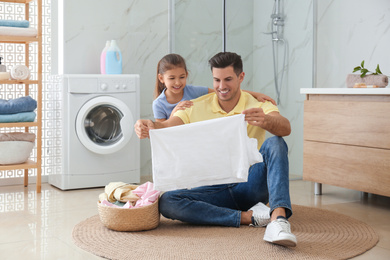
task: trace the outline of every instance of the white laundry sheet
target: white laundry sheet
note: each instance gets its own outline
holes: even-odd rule
[[[247,124],[244,119],[245,115],[237,115],[177,126],[161,129],[150,130],[150,138],[152,154],[153,176],[154,186],[156,190],[164,191],[187,188],[192,188],[207,185],[211,185],[242,182],[246,182],[248,177],[248,170],[250,165],[264,161],[257,148],[257,139],[247,137]]]

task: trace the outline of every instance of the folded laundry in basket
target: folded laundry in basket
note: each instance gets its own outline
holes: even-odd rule
[[[153,183],[147,182],[139,186],[135,185],[127,184],[122,183],[124,182],[112,182],[105,186],[105,193],[99,194],[99,200],[103,205],[113,207],[132,208],[136,208],[146,206],[151,204],[155,202],[159,198],[160,192],[154,189]],[[124,193],[129,199],[126,203],[122,203],[126,201],[124,200],[120,203],[118,203],[119,199],[113,198],[108,195],[112,195],[114,192],[115,196],[119,198],[123,198]]]
[[[9,132],[7,133],[0,133],[0,142],[7,141],[22,141],[35,142],[36,135],[34,133],[24,132]]]
[[[362,78],[361,78],[359,74],[348,74],[346,80],[346,84],[348,88],[352,88],[354,87],[356,83],[363,83],[367,85],[374,85],[378,87],[386,87],[388,84],[388,77],[385,75],[367,75]]]
[[[0,123],[5,123],[22,122],[34,122],[34,121],[36,117],[36,113],[34,112],[21,112],[23,113],[9,114],[0,114]]]
[[[257,148],[257,139],[249,138],[247,134],[247,124],[244,119],[245,115],[237,115],[167,128],[150,130],[150,138],[152,153],[152,159],[153,179],[156,190],[165,191],[183,188],[191,188],[206,185],[210,185],[243,182],[247,181],[249,167],[253,164],[262,161],[262,157]]]
[[[37,107],[37,101],[32,98],[29,96],[24,96],[14,99],[7,100],[3,99],[0,99],[0,114],[14,114],[22,112],[29,112],[34,111]]]
[[[28,20],[1,20],[0,18],[0,26],[13,27],[28,28],[30,24]]]

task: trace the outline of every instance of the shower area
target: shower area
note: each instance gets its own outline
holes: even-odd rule
[[[281,114],[290,120],[292,127],[292,134],[285,139],[289,147],[290,171],[290,179],[301,178],[302,174],[303,150],[303,100],[306,98],[299,93],[300,88],[309,88],[313,86],[313,0],[246,0],[242,1],[228,0],[168,0],[168,38],[169,52],[177,53],[183,56],[186,60],[189,71],[188,84],[208,86],[212,89],[212,79],[208,61],[213,55],[222,51],[235,52],[242,56],[244,66],[245,78],[241,89],[264,93],[277,101]]]

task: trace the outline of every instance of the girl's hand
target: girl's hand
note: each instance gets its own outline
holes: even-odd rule
[[[270,97],[264,94],[260,93],[256,93],[256,95],[254,97],[260,102],[270,101],[272,104],[277,105],[275,101],[276,100],[274,100]]]
[[[182,101],[178,103],[171,113],[172,114],[169,116],[173,116],[175,112],[179,110],[183,110],[192,106],[193,104],[193,102],[189,100],[185,100],[187,101]]]

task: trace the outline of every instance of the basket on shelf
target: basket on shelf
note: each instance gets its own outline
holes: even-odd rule
[[[137,231],[150,230],[155,228],[159,225],[160,221],[160,215],[158,207],[158,199],[155,202],[149,205],[141,207],[135,208],[119,208],[106,206],[98,202],[98,208],[100,219],[104,226],[110,229],[117,231]]]

